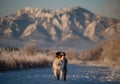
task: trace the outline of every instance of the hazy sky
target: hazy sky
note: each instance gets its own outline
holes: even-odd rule
[[[56,10],[54,9],[59,9],[67,7],[74,7],[79,6],[88,10],[96,14],[98,14],[103,16],[112,17],[110,16],[115,17],[115,15],[111,13],[112,5],[110,8],[109,4],[111,3],[108,3],[112,0],[0,0],[0,17],[2,17],[10,14],[15,12],[15,11],[26,7],[41,8],[52,9]]]

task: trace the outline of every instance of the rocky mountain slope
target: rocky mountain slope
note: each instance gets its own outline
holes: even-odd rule
[[[5,17],[1,18],[0,19],[0,38],[11,38],[15,39],[32,40],[38,40],[42,43],[49,42],[53,43],[54,41],[55,43],[62,42],[69,42],[75,40],[73,41],[80,43],[77,41],[89,42],[89,41],[94,42],[98,42],[98,41],[103,39],[110,35],[114,34],[112,33],[120,32],[120,22],[117,20],[100,16],[96,15],[89,11],[80,7],[69,8],[65,8],[57,10],[50,10],[34,8],[26,7],[26,8],[16,11],[15,13]]]

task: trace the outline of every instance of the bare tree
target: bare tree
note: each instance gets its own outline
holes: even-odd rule
[[[120,20],[120,0],[116,0],[116,8],[115,12],[116,14],[119,18]]]
[[[113,13],[114,11],[117,16],[119,20],[120,18],[120,0],[112,0],[112,2],[111,3],[114,8]]]

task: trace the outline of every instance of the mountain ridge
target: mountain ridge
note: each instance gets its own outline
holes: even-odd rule
[[[89,42],[89,41],[93,42],[97,42],[107,37],[108,36],[112,35],[112,34],[120,31],[119,29],[120,25],[120,21],[113,19],[100,16],[96,15],[89,11],[83,8],[79,7],[66,8],[55,10],[50,10],[35,8],[25,7],[27,8],[21,9],[10,15],[2,18],[0,18],[0,38],[7,38],[20,39],[27,40],[25,39],[32,40],[39,40],[45,42],[66,42],[70,40],[68,39],[80,39]]]

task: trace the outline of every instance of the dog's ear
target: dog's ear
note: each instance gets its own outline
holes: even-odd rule
[[[62,57],[63,56],[66,56],[65,52],[61,52]]]
[[[56,56],[59,56],[61,53],[62,52],[56,52]]]

